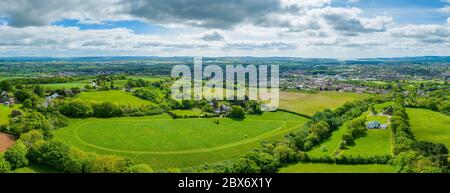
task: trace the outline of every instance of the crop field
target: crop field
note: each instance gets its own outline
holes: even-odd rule
[[[120,104],[129,105],[135,105],[135,106],[152,104],[152,102],[145,100],[139,98],[132,95],[131,94],[120,91],[115,90],[112,90],[108,91],[104,91],[86,92],[82,92],[77,98],[90,101],[103,102],[116,102]]]
[[[301,163],[299,164],[291,165],[287,167],[280,169],[279,173],[395,173],[396,171],[394,166],[390,165],[380,165],[376,164],[360,165],[341,165],[331,164],[309,163]]]
[[[440,113],[429,110],[423,109],[418,109],[408,108],[407,112],[410,119],[412,130],[417,140],[436,142],[445,144],[450,149],[450,117]]]
[[[156,169],[160,169],[176,167],[181,168],[236,158],[249,150],[258,146],[261,141],[265,140],[282,139],[286,133],[302,128],[307,119],[302,117],[282,112],[273,112],[258,116],[248,116],[244,121],[237,121],[225,118],[219,119],[219,123],[215,123],[213,119],[171,119],[167,114],[143,117],[100,119],[72,119],[69,127],[62,128],[54,131],[55,137],[87,151],[94,151],[101,154],[115,154],[129,157],[139,163],[147,163]]]
[[[364,94],[349,93],[339,92],[330,92],[310,93],[288,92],[280,92],[280,108],[284,109],[298,113],[308,115],[310,116],[319,111],[323,110],[327,108],[334,109],[342,105],[347,102],[367,97],[370,95]]]

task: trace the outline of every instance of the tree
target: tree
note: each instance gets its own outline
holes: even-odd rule
[[[344,133],[342,136],[342,140],[346,142],[344,143],[347,145],[354,145],[354,137],[349,133]]]
[[[245,118],[245,113],[242,107],[238,106],[232,106],[229,116],[230,117],[233,119],[242,120]]]
[[[71,157],[70,146],[62,142],[55,140],[48,141],[41,141],[36,143],[30,150],[30,157],[35,161],[41,164],[44,164],[51,167],[64,171],[68,162],[71,161]]]
[[[97,117],[119,117],[124,115],[124,112],[122,108],[120,107],[118,103],[106,102],[102,102],[104,103],[94,105],[93,110],[94,108],[94,115]]]
[[[26,166],[28,165],[28,159],[26,158],[27,152],[27,148],[24,143],[20,142],[22,141],[17,141],[16,144],[7,150],[4,155],[4,159],[8,161],[10,164],[12,169],[14,169]]]
[[[25,133],[31,130],[41,130],[46,131],[50,129],[50,124],[46,118],[45,116],[38,112],[31,112],[33,113],[29,113],[24,116],[20,116],[19,119],[12,121],[10,125],[10,130],[16,134],[20,134]]]
[[[5,160],[2,154],[0,154],[0,173],[8,173],[11,169],[9,162]]]

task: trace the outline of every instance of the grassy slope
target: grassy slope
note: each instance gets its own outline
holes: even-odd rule
[[[407,110],[412,128],[412,130],[417,140],[423,140],[427,141],[443,143],[450,148],[450,117],[440,113],[424,109],[416,109],[408,108]]]
[[[82,92],[77,98],[83,99],[84,100],[88,100],[100,102],[116,102],[120,104],[131,105],[146,105],[151,104],[151,102],[146,100],[141,99],[132,95],[131,94],[120,91],[115,90],[111,90],[109,91],[104,91],[86,92]]]
[[[323,164],[308,164],[302,163],[300,164],[290,165],[290,166],[283,168],[278,172],[283,173],[395,173],[395,168],[390,165],[378,165],[374,164],[368,165],[345,165]]]
[[[286,92],[280,92],[280,108],[303,114],[308,115],[312,115],[317,112],[323,110],[327,108],[333,109],[338,107],[342,105],[346,102],[355,100],[370,96],[365,94],[346,93],[336,92],[323,92],[315,94],[306,93]]]
[[[213,124],[213,119],[198,119],[172,120],[166,115],[161,115],[148,117],[100,119],[74,120],[70,127],[59,129],[54,132],[56,138],[66,141],[77,147],[89,151],[93,151],[103,154],[114,154],[131,157],[137,162],[143,162],[148,163],[157,169],[176,167],[180,168],[236,158],[251,149],[257,147],[262,140],[282,139],[286,133],[302,127],[308,119],[282,112],[275,113],[267,113],[261,116],[250,116],[242,122],[235,121],[228,119],[220,119],[220,125]],[[81,124],[87,124],[78,130],[77,138],[77,127]],[[275,120],[279,117],[283,117],[283,120]]]

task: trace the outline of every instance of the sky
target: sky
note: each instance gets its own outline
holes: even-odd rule
[[[283,56],[313,58],[351,58],[450,55],[450,0],[65,0],[0,0],[0,57],[31,56],[69,57],[86,56],[264,56]]]

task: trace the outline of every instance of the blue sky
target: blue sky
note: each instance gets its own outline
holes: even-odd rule
[[[104,55],[146,55],[175,56],[179,55],[232,56],[248,55],[253,56],[286,56],[348,58],[369,57],[389,57],[423,55],[448,55],[450,44],[450,0],[288,0],[242,0],[230,1],[208,0],[185,1],[167,0],[131,0],[127,1],[91,0],[84,1],[72,0],[63,1],[53,0],[2,0],[0,4],[0,56],[81,56]]]

